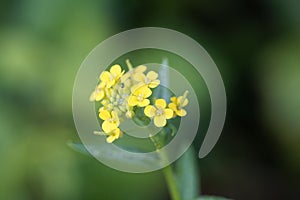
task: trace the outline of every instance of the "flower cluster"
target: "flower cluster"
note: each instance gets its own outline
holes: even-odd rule
[[[120,65],[113,65],[109,71],[103,71],[99,77],[100,81],[90,96],[90,101],[100,102],[101,106],[99,109],[99,118],[103,120],[102,127],[103,132],[94,132],[97,133],[102,133],[107,136],[106,140],[109,144],[123,135],[119,127],[120,123],[126,118],[130,118],[134,117],[134,108],[139,107],[144,109],[144,114],[153,120],[155,126],[160,127],[166,126],[167,120],[177,116],[184,117],[187,113],[184,107],[188,104],[187,91],[181,96],[177,97],[175,96],[171,97],[169,105],[164,99],[156,99],[152,106],[150,97],[151,97],[153,89],[159,86],[160,82],[157,72],[149,71],[146,74],[147,67],[143,65],[138,66],[134,68],[131,65],[128,60],[126,60],[129,70],[126,74]]]

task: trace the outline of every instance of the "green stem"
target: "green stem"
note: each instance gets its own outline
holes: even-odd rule
[[[176,182],[174,175],[173,169],[172,169],[171,165],[168,166],[163,169],[163,170],[168,187],[170,193],[172,198],[172,200],[179,200],[181,199],[180,196]]]
[[[178,188],[175,177],[175,175],[171,166],[172,165],[169,165],[163,169],[163,171],[166,181],[168,187],[172,200],[181,200],[180,194]],[[168,161],[167,155],[162,151],[160,150],[161,146],[157,140],[152,136],[150,134],[150,138],[155,147],[157,152],[160,156],[163,161],[164,161],[163,163]]]

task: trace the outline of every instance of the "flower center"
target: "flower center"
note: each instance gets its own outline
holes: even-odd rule
[[[152,81],[147,77],[145,77],[145,83],[148,84]]]
[[[142,101],[143,99],[143,94],[139,94],[137,97],[138,101]]]
[[[157,109],[156,111],[156,115],[159,116],[163,114],[164,113],[163,109]]]

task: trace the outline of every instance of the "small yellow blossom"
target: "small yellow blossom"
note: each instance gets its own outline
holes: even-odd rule
[[[149,87],[150,88],[155,88],[160,84],[160,80],[156,79],[158,78],[158,74],[157,73],[153,71],[149,71],[146,76],[144,73],[138,73],[134,75],[133,74],[133,78],[137,81],[143,83]]]
[[[112,111],[110,112],[104,109],[100,109],[99,117],[105,121],[102,124],[102,128],[105,133],[109,133],[114,130],[117,129],[120,123],[117,113],[114,111]]]
[[[121,82],[124,82],[133,76],[140,76],[138,75],[142,74],[146,71],[147,67],[143,65],[139,65],[141,66],[138,66],[134,68],[131,69],[121,77]]]
[[[175,96],[170,98],[171,102],[168,106],[168,107],[174,111],[174,116],[175,118],[177,114],[179,116],[181,117],[186,116],[187,113],[185,109],[183,109],[188,103],[188,99],[186,97],[188,92],[186,91],[183,96],[175,97]]]
[[[113,65],[110,69],[109,73],[108,71],[106,71],[102,72],[100,76],[100,80],[104,83],[105,83],[105,84],[107,88],[111,88],[120,78],[123,75],[124,71],[123,72],[120,66],[121,65]]]
[[[144,111],[145,115],[151,118],[154,118],[154,122],[155,126],[159,127],[163,127],[166,125],[167,121],[167,119],[169,119],[173,117],[173,110],[166,108],[166,101],[163,99],[157,99],[155,102],[155,106],[150,105],[146,107]]]
[[[106,139],[107,143],[111,143],[115,140],[119,138],[122,134],[119,128],[117,128],[113,130],[107,135],[109,135]]]
[[[128,105],[131,106],[136,106],[136,105],[140,107],[144,107],[148,105],[149,105],[150,101],[151,100],[147,99],[152,93],[152,91],[146,86],[136,86],[138,87],[133,87],[132,92],[128,100]]]

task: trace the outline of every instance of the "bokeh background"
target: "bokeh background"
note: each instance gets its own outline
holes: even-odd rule
[[[267,199],[300,199],[300,55],[300,2],[296,0],[197,0],[174,1],[100,0],[83,1],[75,0],[1,0],[0,9],[0,199],[15,200],[105,199],[109,200],[128,199],[134,200],[169,199],[167,190],[161,171],[144,174],[128,174],[116,171],[101,164],[93,158],[82,155],[72,150],[66,145],[68,141],[79,141],[72,117],[72,88],[76,73],[85,56],[100,42],[112,35],[128,29],[146,26],[156,26],[174,29],[190,36],[202,44],[216,62],[223,77],[227,92],[228,104],[227,119],[223,133],[215,149],[205,158],[198,162],[203,194],[220,195],[240,200]],[[198,150],[202,142],[195,142],[194,147]]]

